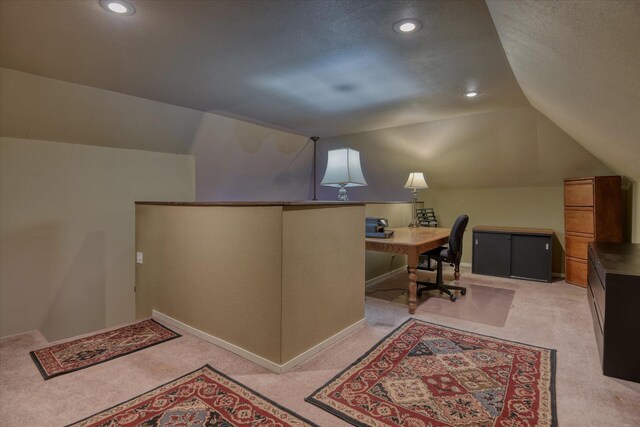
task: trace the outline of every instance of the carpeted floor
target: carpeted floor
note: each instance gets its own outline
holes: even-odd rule
[[[484,286],[466,281],[467,294],[463,296],[456,290],[457,300],[453,305],[447,295],[437,290],[425,291],[418,298],[417,312],[428,314],[438,314],[479,323],[501,327],[505,325],[513,301],[515,290],[492,286]],[[372,284],[367,289],[367,296],[391,301],[406,306],[408,301],[407,280],[407,273],[402,270],[380,281]],[[433,273],[418,270],[418,280],[434,282]],[[450,283],[453,279],[453,275],[445,275],[445,283]]]
[[[340,426],[348,424],[303,399],[351,363],[409,317],[406,307],[396,303],[366,297],[366,325],[286,374],[274,374],[242,358],[178,330],[183,337],[86,369],[52,379],[45,382],[30,358],[29,351],[47,345],[43,336],[36,331],[4,338],[0,342],[0,426],[59,426],[74,422],[138,395],[208,364],[247,386],[321,426]],[[602,375],[585,290],[560,281],[550,284],[472,275],[463,269],[461,283],[515,290],[514,300],[504,328],[419,310],[415,317],[443,325],[542,347],[557,349],[557,370],[556,385],[559,426],[640,426],[640,384],[609,378]]]

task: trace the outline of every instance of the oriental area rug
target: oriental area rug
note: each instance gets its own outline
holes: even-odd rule
[[[555,350],[547,349],[457,330],[410,318],[351,365],[311,395],[306,400],[357,426],[395,426],[418,427],[461,426],[557,426],[555,400]]]
[[[45,380],[111,360],[181,336],[181,335],[150,319],[144,321],[105,332],[54,345],[30,352],[32,358]]]
[[[204,367],[137,397],[73,424],[71,426],[93,427],[170,426],[213,426],[226,427],[237,426],[292,427],[316,425],[242,385],[206,364]]]

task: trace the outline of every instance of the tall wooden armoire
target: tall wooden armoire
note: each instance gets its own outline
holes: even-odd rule
[[[565,259],[566,282],[585,287],[587,286],[587,249],[589,241],[604,242],[622,242],[623,224],[621,176],[598,176],[594,177],[564,179],[565,250],[566,254]]]

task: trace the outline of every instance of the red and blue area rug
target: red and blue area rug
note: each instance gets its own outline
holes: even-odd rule
[[[126,427],[206,426],[229,427],[233,426],[290,427],[317,426],[316,425],[235,381],[206,364],[204,367],[139,396],[71,425],[73,427],[110,427],[115,426]]]
[[[141,322],[98,334],[58,344],[30,352],[32,358],[45,380],[111,360],[181,336],[181,335],[161,325],[153,320],[149,319]]]
[[[351,365],[305,399],[356,426],[394,426],[417,427],[469,426],[557,426],[555,400],[555,371],[556,351],[457,330],[410,318]]]

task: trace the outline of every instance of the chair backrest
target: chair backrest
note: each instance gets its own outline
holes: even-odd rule
[[[460,215],[455,221],[451,229],[449,241],[449,249],[451,256],[458,260],[461,260],[462,253],[463,235],[468,223],[469,219],[468,215]]]

